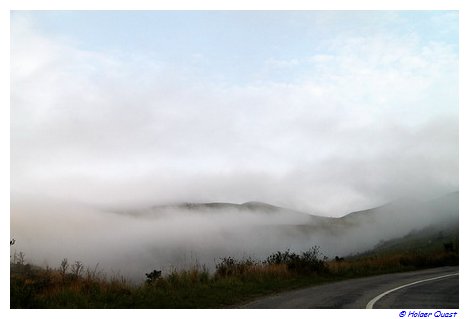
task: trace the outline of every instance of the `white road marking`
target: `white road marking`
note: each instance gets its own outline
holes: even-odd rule
[[[398,287],[387,291],[379,295],[374,298],[366,305],[366,309],[373,309],[374,304],[380,299],[386,295],[397,290],[423,282],[435,280],[447,277],[452,276],[458,275],[460,273],[455,273],[451,274],[441,276],[435,277],[434,277],[427,279],[417,281],[407,284]]]

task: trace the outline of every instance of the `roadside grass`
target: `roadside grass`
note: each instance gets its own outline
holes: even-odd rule
[[[76,276],[69,273],[63,275],[59,269],[44,269],[26,264],[12,264],[10,278],[10,308],[219,308],[228,307],[255,297],[308,285],[320,282],[322,278],[312,272],[307,275],[300,275],[288,269],[287,264],[269,264],[258,262],[231,259],[234,262],[227,265],[222,262],[218,264],[233,269],[229,272],[217,271],[212,275],[202,267],[194,267],[188,270],[176,271],[140,285],[134,285],[122,279],[107,279],[104,275],[84,276]]]
[[[331,275],[346,278],[350,278],[374,275],[386,273],[398,272],[445,266],[454,266],[459,264],[458,254],[455,252],[448,252],[440,250],[436,250],[423,253],[392,253],[379,255],[352,257],[343,261],[331,261],[327,264]]]
[[[458,226],[456,225],[443,230],[430,227],[417,231],[413,231],[403,237],[381,242],[373,249],[356,255],[348,257],[342,261],[333,260],[328,263],[328,267],[331,273],[341,277],[350,277],[365,276],[386,273],[405,271],[444,266],[454,266],[459,264],[459,233]]]
[[[339,280],[395,272],[458,264],[458,251],[436,246],[430,249],[411,251],[376,251],[351,257],[328,260],[321,255],[317,246],[305,252],[297,253],[289,251],[275,253],[263,261],[248,259],[239,260],[229,257],[221,259],[213,274],[201,266],[195,266],[190,269],[175,271],[163,276],[157,270],[147,275],[147,282],[137,285],[133,284],[120,277],[109,278],[97,269],[84,268],[81,263],[75,262],[70,268],[66,258],[57,269],[38,267],[24,263],[24,258],[14,260],[10,267],[10,308],[17,308],[185,308],[230,308],[258,297],[278,292]]]

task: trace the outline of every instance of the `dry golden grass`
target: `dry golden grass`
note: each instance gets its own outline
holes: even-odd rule
[[[312,266],[307,273],[303,268],[295,268],[298,264],[260,262],[251,260],[236,260],[232,258],[225,258],[217,266],[216,272],[212,274],[204,267],[196,266],[183,270],[174,270],[168,275],[157,277],[141,285],[131,285],[121,275],[108,278],[102,273],[88,269],[79,275],[58,269],[42,268],[21,264],[11,264],[10,279],[10,292],[11,308],[170,308],[206,308],[230,305],[255,296],[308,285],[348,278],[447,265],[458,265],[458,252],[441,250],[390,253],[352,257],[341,260],[321,261],[319,269],[315,263],[306,264]]]

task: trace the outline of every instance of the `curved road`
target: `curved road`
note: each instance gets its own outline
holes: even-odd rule
[[[280,309],[291,309],[295,308],[304,309],[312,308],[317,309],[321,308],[332,309],[397,308],[405,309],[409,308],[426,309],[459,309],[459,284],[458,267],[442,267],[418,271],[389,274],[348,280],[306,288],[279,294],[264,298],[242,305],[241,308]]]

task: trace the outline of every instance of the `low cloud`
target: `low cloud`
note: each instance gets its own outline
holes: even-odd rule
[[[342,49],[324,59],[302,62],[313,71],[302,83],[263,83],[239,85],[219,85],[165,68],[164,63],[136,57],[124,60],[101,52],[82,51],[67,43],[38,34],[31,27],[14,25],[12,37],[12,93],[11,125],[12,191],[42,193],[93,202],[115,198],[114,191],[123,199],[139,198],[148,193],[147,201],[188,200],[208,200],[239,201],[260,200],[288,205],[326,214],[339,214],[354,208],[361,208],[426,189],[452,192],[458,188],[458,142],[457,65],[453,51],[442,44],[419,48],[409,40],[380,41],[373,38],[348,39]]]
[[[424,201],[403,200],[375,209],[371,215],[360,213],[356,216],[352,214],[343,220],[322,218],[257,203],[241,205],[219,204],[215,207],[200,205],[177,205],[130,208],[102,208],[66,201],[51,200],[40,197],[12,197],[11,205],[12,213],[11,224],[12,232],[17,240],[12,253],[21,251],[26,254],[28,262],[56,268],[64,257],[70,261],[79,260],[92,268],[99,263],[99,269],[108,274],[121,274],[132,280],[141,281],[145,273],[153,269],[161,269],[166,273],[176,269],[190,268],[195,265],[204,266],[213,271],[223,257],[263,259],[275,252],[290,249],[294,251],[304,251],[314,246],[318,246],[322,255],[329,258],[358,253],[372,248],[380,241],[404,235],[431,225],[437,232],[458,223],[458,193],[428,202]]]

